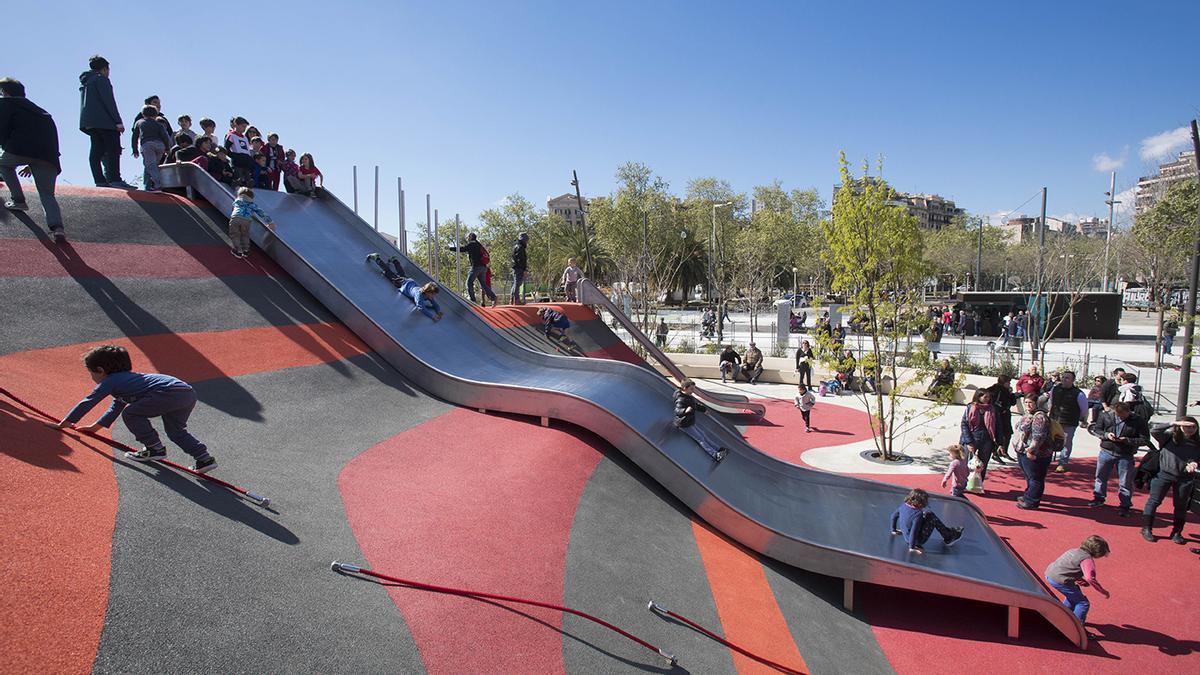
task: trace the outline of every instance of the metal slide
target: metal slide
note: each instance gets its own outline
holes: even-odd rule
[[[363,261],[370,252],[393,253],[391,244],[330,194],[319,200],[260,189],[255,200],[277,221],[274,234],[256,222],[251,236],[260,247],[364,341],[416,385],[437,396],[463,406],[562,420],[591,430],[618,449],[713,527],[753,550],[793,566],[846,580],[847,604],[852,604],[854,580],[983,601],[1009,606],[1009,633],[1015,637],[1020,607],[1037,611],[1081,649],[1088,641],[1082,625],[988,526],[980,509],[965,501],[931,494],[932,506],[948,524],[964,526],[965,537],[952,548],[944,551],[936,535],[923,556],[910,555],[902,539],[889,534],[889,517],[908,491],[898,486],[817,471],[779,461],[754,449],[719,415],[697,415],[697,422],[731,449],[725,460],[716,466],[694,441],[671,426],[673,385],[655,372],[620,361],[563,357],[534,352],[507,340],[475,314],[462,299],[447,291],[438,296],[446,318],[436,323],[412,310],[413,305]],[[184,187],[226,212],[233,202],[230,192],[197,166],[167,165],[162,171],[164,187]],[[423,283],[429,278],[410,261],[402,258],[410,276]]]
[[[664,367],[677,382],[688,378],[671,359],[628,317],[588,279],[581,279],[579,283],[579,299],[584,304],[600,306],[611,314],[640,345],[657,361]],[[752,414],[760,417],[765,414],[765,405],[751,402],[744,396],[737,394],[715,393],[696,387],[696,396],[702,403],[716,411],[727,414]]]

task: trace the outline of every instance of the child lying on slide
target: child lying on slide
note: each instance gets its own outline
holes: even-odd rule
[[[377,252],[367,255],[367,260],[375,263],[380,269],[382,274],[398,289],[400,293],[412,300],[415,305],[413,311],[419,311],[434,321],[439,321],[443,316],[435,297],[439,291],[438,285],[432,281],[419,287],[416,282],[406,276],[399,259],[393,256],[385,263]]]

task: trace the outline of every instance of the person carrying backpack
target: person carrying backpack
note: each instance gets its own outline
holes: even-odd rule
[[[448,246],[449,250],[454,252],[467,253],[471,268],[467,280],[468,295],[471,302],[476,302],[475,287],[475,280],[479,281],[483,296],[493,302],[494,307],[497,303],[497,297],[491,287],[487,272],[490,259],[487,251],[478,240],[476,233],[472,232],[468,234],[468,243],[455,246]]]
[[[1064,433],[1064,442],[1055,471],[1059,473],[1065,472],[1072,452],[1075,432],[1082,425],[1086,425],[1088,409],[1087,395],[1075,385],[1075,372],[1070,370],[1063,370],[1060,375],[1060,382],[1051,388],[1049,395],[1049,415],[1051,419],[1060,423]]]
[[[1024,510],[1033,510],[1038,508],[1044,491],[1045,479],[1054,453],[1054,440],[1052,430],[1052,421],[1045,412],[1038,409],[1036,396],[1025,396],[1021,401],[1025,413],[1016,425],[1013,442],[1013,449],[1026,481],[1026,490],[1017,500],[1017,507]]]

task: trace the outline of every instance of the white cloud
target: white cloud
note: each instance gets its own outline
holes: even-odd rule
[[[1100,172],[1109,172],[1121,168],[1125,163],[1129,149],[1126,145],[1122,150],[1119,156],[1115,158],[1104,152],[1099,153],[1093,156],[1092,160],[1094,170]]]
[[[1190,131],[1188,127],[1183,126],[1176,129],[1167,131],[1142,139],[1139,155],[1143,161],[1159,161],[1170,158],[1190,142]]]

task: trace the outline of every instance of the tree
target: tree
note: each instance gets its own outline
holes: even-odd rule
[[[1158,329],[1156,333],[1156,353],[1161,354],[1162,330],[1165,312],[1173,287],[1185,280],[1195,240],[1197,211],[1200,206],[1200,190],[1194,180],[1186,180],[1171,185],[1163,196],[1152,208],[1136,217],[1131,233],[1133,243],[1131,252],[1142,265],[1143,272],[1149,280],[1151,302],[1147,309],[1158,309]]]
[[[919,306],[918,288],[924,276],[922,235],[915,217],[894,203],[895,192],[882,178],[882,160],[879,165],[879,177],[871,177],[865,165],[861,178],[852,175],[843,151],[839,160],[840,185],[835,195],[831,218],[823,227],[828,248],[823,257],[830,273],[832,289],[847,295],[848,304],[860,311],[859,324],[871,342],[868,363],[882,371],[889,368],[893,385],[885,401],[881,386],[882,378],[877,376],[874,396],[863,395],[863,399],[873,420],[875,444],[884,460],[893,459],[896,434],[896,404],[900,389],[897,367],[901,338],[909,334],[909,318]]]
[[[979,248],[980,228],[983,228],[981,267],[982,277],[997,277],[1003,274],[1005,247],[1003,231],[999,228],[984,226],[981,217],[969,214],[956,216],[948,226],[926,233],[924,258],[929,266],[930,271],[940,276],[949,275],[955,280],[955,286],[961,285],[969,276],[974,276]],[[979,289],[987,289],[981,278]]]

